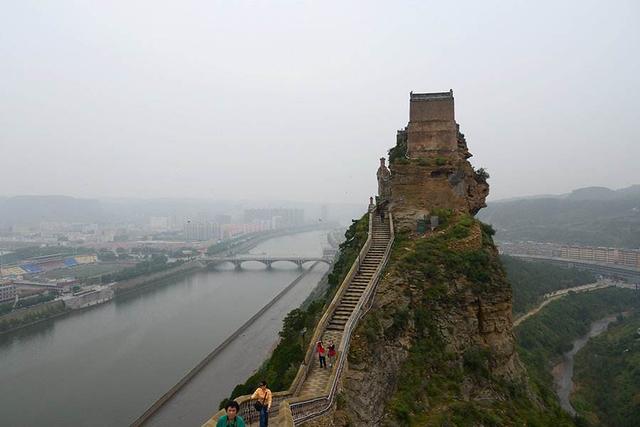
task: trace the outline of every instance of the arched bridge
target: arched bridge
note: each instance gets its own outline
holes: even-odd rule
[[[251,255],[241,255],[243,256],[221,257],[206,257],[202,260],[208,265],[214,267],[226,263],[230,263],[234,265],[237,270],[241,269],[243,263],[250,261],[259,262],[266,265],[267,269],[271,269],[273,264],[277,262],[288,262],[296,264],[301,269],[305,263],[312,262],[324,262],[330,266],[334,258],[330,256],[314,257],[279,256]]]

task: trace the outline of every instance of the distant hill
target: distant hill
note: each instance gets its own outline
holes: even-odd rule
[[[568,194],[556,196],[533,197],[492,202],[478,214],[479,219],[493,225],[497,232],[496,239],[506,241],[533,241],[634,248],[640,248],[640,184],[618,190],[613,190],[603,187],[590,187],[578,189]]]

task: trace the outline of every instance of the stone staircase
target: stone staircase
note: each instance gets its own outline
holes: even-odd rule
[[[359,267],[332,315],[330,320],[322,335],[322,340],[326,348],[329,341],[333,341],[337,349],[341,341],[346,324],[367,287],[371,282],[376,271],[384,258],[385,251],[390,240],[389,219],[385,218],[384,223],[378,215],[373,215],[371,246],[362,260],[357,260]],[[331,369],[320,368],[316,353],[298,396],[303,397],[317,396],[325,393],[331,374]]]
[[[386,248],[390,239],[389,222],[387,217],[383,223],[378,215],[373,215],[372,240],[372,244],[364,259],[360,261],[358,272],[349,285],[345,294],[334,312],[326,331],[343,331],[346,323],[371,280],[375,272],[383,259]]]
[[[350,339],[345,333],[353,332],[353,328],[358,319],[359,313],[354,312],[365,292],[370,296],[373,291],[370,287],[376,282],[378,269],[385,264],[385,255],[393,238],[392,222],[386,214],[384,222],[377,214],[370,214],[370,235],[365,246],[343,282],[338,294],[325,314],[312,340],[321,338],[326,348],[331,340],[338,350],[337,365],[332,368],[319,368],[318,354],[314,352],[315,342],[310,343],[310,356],[306,356],[298,375],[306,370],[294,391],[289,390],[274,393],[274,404],[275,408],[269,421],[270,425],[293,426],[305,421],[300,418],[309,419],[330,406],[334,401],[336,384],[345,361],[345,354],[348,350]],[[248,395],[236,398],[240,406],[240,413],[249,424],[258,419]],[[203,427],[215,427],[218,417],[224,414],[223,410],[215,414]],[[279,410],[281,401],[285,406],[285,413]]]

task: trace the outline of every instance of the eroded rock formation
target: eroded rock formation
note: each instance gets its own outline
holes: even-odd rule
[[[489,191],[486,172],[474,170],[468,159],[472,156],[469,152],[464,135],[460,132],[454,116],[454,100],[452,92],[429,94],[411,94],[410,103],[410,121],[406,128],[398,132],[397,145],[390,153],[390,196],[391,208],[400,229],[415,229],[416,221],[430,215],[439,208],[448,208],[473,214],[477,213],[485,204]]]
[[[390,152],[389,206],[396,226],[396,238],[389,263],[375,295],[372,308],[362,319],[352,340],[336,412],[321,421],[326,425],[344,426],[451,425],[517,425],[554,423],[556,415],[548,410],[528,385],[525,371],[517,355],[512,327],[512,294],[492,239],[493,230],[474,219],[473,215],[484,206],[489,189],[486,172],[471,167],[466,141],[454,119],[453,92],[411,95],[410,122],[404,130],[398,132],[397,144]],[[423,234],[416,233],[416,221],[430,215],[440,215],[440,226]]]

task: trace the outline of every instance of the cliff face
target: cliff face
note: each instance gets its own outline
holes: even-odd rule
[[[455,421],[462,413],[477,412],[483,417],[498,413],[507,414],[510,421],[519,420],[518,405],[531,406],[525,372],[517,356],[512,328],[511,292],[489,234],[490,230],[469,217],[452,215],[446,228],[426,238],[416,239],[407,234],[398,237],[389,266],[376,294],[373,307],[360,324],[351,344],[348,367],[343,382],[343,405],[337,413],[337,419],[348,419],[350,425],[396,425],[402,423],[421,425],[431,422]],[[512,400],[513,392],[523,396],[519,403]]]
[[[484,171],[475,171],[467,160],[470,156],[464,138],[453,121],[453,99],[451,93],[416,95],[412,95],[411,120],[406,130],[399,132],[397,146],[389,152],[391,173],[389,204],[396,226],[396,239],[387,268],[377,290],[371,310],[362,319],[352,340],[338,404],[331,424],[344,426],[409,425],[523,425],[527,423],[546,425],[571,425],[561,414],[550,413],[528,385],[526,373],[517,355],[512,327],[512,294],[492,239],[493,230],[472,217],[483,206],[489,189]],[[417,234],[417,220],[434,215],[439,216],[439,227],[424,234]]]

